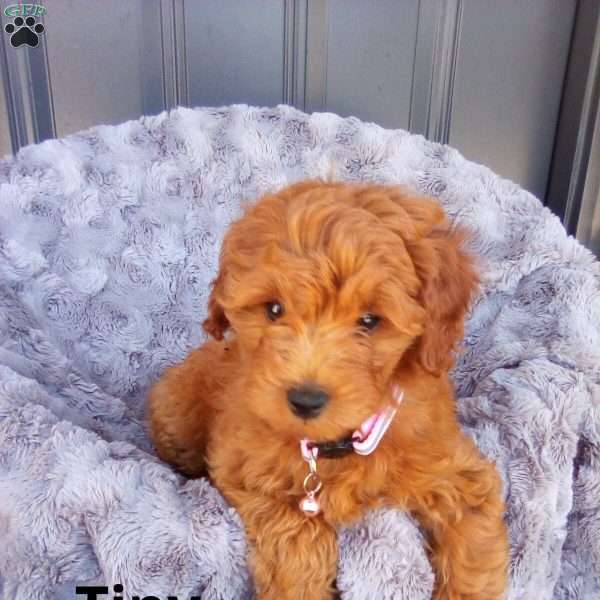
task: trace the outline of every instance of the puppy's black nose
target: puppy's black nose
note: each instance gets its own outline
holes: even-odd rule
[[[301,386],[303,387],[292,388],[288,390],[287,395],[288,401],[293,412],[299,417],[306,419],[313,418],[319,415],[323,408],[329,400],[329,395],[324,391],[318,388],[309,386]]]

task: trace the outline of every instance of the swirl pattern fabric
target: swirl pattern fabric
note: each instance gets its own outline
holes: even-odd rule
[[[533,196],[452,150],[411,134],[329,114],[308,115],[286,106],[266,109],[234,106],[215,109],[180,109],[116,126],[104,126],[25,148],[0,163],[0,598],[7,600],[73,599],[75,584],[123,585],[126,594],[187,597],[221,600],[253,598],[252,585],[246,566],[244,537],[238,516],[206,480],[186,481],[156,458],[144,426],[144,400],[149,386],[165,368],[203,340],[200,329],[224,231],[246,201],[307,176],[403,184],[440,199],[452,219],[473,231],[472,247],[479,254],[484,286],[468,320],[463,352],[454,371],[460,421],[486,455],[494,459],[503,478],[512,548],[509,599],[600,599],[600,265]],[[429,599],[434,581],[416,523],[400,511],[387,509],[368,515],[363,522],[339,532],[340,550],[338,584],[343,600]]]

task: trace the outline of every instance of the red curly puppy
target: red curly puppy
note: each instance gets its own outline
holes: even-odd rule
[[[214,338],[164,374],[152,390],[149,405],[152,434],[160,457],[191,477],[207,473],[243,519],[250,546],[250,562],[260,600],[316,600],[332,598],[337,559],[336,527],[359,519],[365,511],[385,504],[410,511],[428,532],[431,557],[436,573],[435,599],[496,600],[503,596],[507,577],[508,548],[499,476],[457,424],[452,386],[448,375],[456,345],[462,337],[464,316],[478,281],[471,262],[461,248],[462,236],[452,229],[442,209],[433,201],[393,187],[305,182],[261,198],[227,233],[204,327]]]

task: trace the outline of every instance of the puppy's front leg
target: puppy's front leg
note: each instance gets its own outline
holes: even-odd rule
[[[439,472],[422,491],[414,510],[415,514],[430,533],[431,558],[436,574],[435,600],[502,600],[505,596],[509,554],[507,530],[503,519],[504,505],[501,498],[499,477],[493,465],[481,458],[470,440],[463,440],[454,457],[456,461],[452,469]]]
[[[337,544],[335,530],[321,518],[304,516],[297,507],[280,499],[276,500],[263,497],[247,496],[242,503],[235,503],[244,523],[250,547],[250,564],[256,587],[258,600],[330,600],[333,596],[333,586],[337,564]]]

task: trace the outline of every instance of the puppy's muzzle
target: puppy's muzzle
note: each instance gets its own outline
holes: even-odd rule
[[[324,390],[311,386],[302,386],[289,389],[287,393],[287,399],[293,413],[297,416],[303,419],[308,419],[317,417],[322,411],[329,400],[329,396]]]

